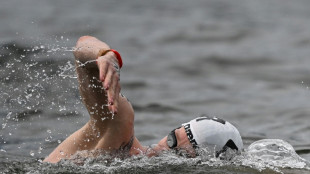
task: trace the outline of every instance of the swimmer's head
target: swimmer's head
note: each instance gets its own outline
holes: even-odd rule
[[[192,120],[187,123],[182,124],[182,126],[173,130],[163,139],[158,143],[158,147],[162,147],[161,150],[166,149],[185,149],[188,154],[195,154],[198,147],[207,147],[211,150],[214,150],[217,157],[218,156],[229,148],[240,152],[243,148],[243,143],[239,132],[233,125],[226,121],[215,117],[211,118],[207,117],[199,117]],[[189,156],[195,156],[191,155]]]

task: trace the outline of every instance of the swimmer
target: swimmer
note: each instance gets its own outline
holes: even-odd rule
[[[243,147],[243,143],[240,135],[238,131],[233,125],[226,121],[219,118],[199,117],[181,125],[180,127],[174,129],[166,136],[151,148],[142,146],[139,141],[134,135],[134,111],[129,101],[120,92],[121,88],[120,83],[120,69],[123,63],[120,54],[116,51],[112,49],[105,43],[94,37],[88,36],[81,36],[77,42],[74,54],[76,62],[76,68],[79,84],[79,90],[84,104],[88,111],[90,118],[88,122],[81,128],[65,139],[43,162],[55,163],[63,159],[70,159],[76,152],[86,150],[86,151],[99,150],[103,152],[120,153],[128,156],[142,154],[149,156],[154,156],[165,150],[172,150],[180,151],[190,157],[194,157],[198,155],[197,151],[199,147],[204,146],[214,149],[217,156],[228,148],[241,151]]]

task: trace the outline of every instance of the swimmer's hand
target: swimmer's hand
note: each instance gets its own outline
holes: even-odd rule
[[[108,107],[110,111],[116,114],[117,112],[118,106],[119,94],[121,89],[120,82],[120,70],[119,66],[118,61],[115,54],[111,51],[109,52],[103,56],[102,56],[97,59],[97,63],[99,71],[99,78],[102,83],[103,86],[107,93],[108,99]]]
[[[110,51],[102,56],[98,57],[98,53],[99,53],[101,49],[109,50],[110,48],[107,44],[101,41],[94,37],[90,36],[81,36],[77,42],[76,47],[74,54],[77,63],[85,64],[87,66],[81,66],[81,68],[77,68],[78,77],[80,85],[80,89],[81,95],[87,108],[88,108],[89,112],[93,112],[91,105],[94,104],[108,104],[108,110],[114,113],[117,113],[120,88],[119,78],[120,80],[119,72],[118,61],[114,52]],[[89,86],[92,82],[92,78],[87,77],[92,76],[99,77],[102,86],[105,90],[106,96],[100,96],[102,92],[91,92]],[[89,71],[84,71],[82,67],[86,67]],[[97,70],[99,70],[99,74],[98,73]],[[91,74],[95,72],[96,74]],[[91,62],[93,63],[86,63]]]

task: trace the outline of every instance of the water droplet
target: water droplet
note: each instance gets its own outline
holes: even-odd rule
[[[61,153],[59,154],[64,155],[64,152],[62,151],[59,152]]]
[[[41,151],[44,149],[41,147],[39,147],[38,152],[38,154],[41,154]]]
[[[10,119],[11,117],[12,112],[11,111],[7,114],[6,119]]]
[[[59,145],[61,142],[61,140],[56,141],[58,142]]]
[[[110,113],[112,114],[112,118],[111,119],[113,120],[115,115],[114,112],[111,111]]]
[[[0,149],[0,152],[6,152],[6,150],[2,149]]]
[[[66,107],[64,106],[59,106],[60,109],[58,110],[61,111],[66,110]]]
[[[33,156],[35,155],[33,151],[30,151],[30,155]]]
[[[50,131],[48,128],[47,133],[51,133],[51,129]]]
[[[38,46],[34,46],[33,51],[36,50],[40,49],[39,48]]]
[[[3,123],[2,125],[2,129],[4,129],[6,127],[7,123]]]

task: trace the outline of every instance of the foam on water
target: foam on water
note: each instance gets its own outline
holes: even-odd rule
[[[289,169],[292,171],[299,171],[299,173],[306,173],[310,171],[310,167],[309,163],[297,155],[291,145],[282,140],[274,139],[265,139],[253,143],[241,154],[237,155],[232,152],[234,151],[227,152],[226,157],[229,156],[230,160],[225,160],[223,156],[215,159],[214,154],[210,154],[208,149],[203,148],[199,150],[200,157],[192,158],[188,158],[177,155],[173,152],[169,151],[164,152],[156,157],[148,157],[144,155],[134,156],[127,158],[122,158],[109,155],[108,154],[85,158],[83,155],[75,155],[72,160],[62,160],[59,164],[40,163],[41,160],[35,161],[31,160],[27,162],[19,162],[19,166],[14,162],[6,165],[10,165],[11,167],[4,170],[4,173],[20,171],[31,173],[53,172],[54,173],[60,172],[89,173],[114,173],[127,172],[146,173],[144,172],[153,173],[170,172],[174,173],[190,171],[197,173],[204,171],[205,172],[212,172],[229,173],[233,171],[240,173],[258,173],[262,171],[272,173],[285,173]],[[84,152],[79,152],[83,154]]]
[[[145,170],[151,170],[162,167],[166,167],[171,168],[180,167],[180,172],[187,167],[192,168],[202,168],[206,166],[213,168],[214,167],[225,168],[233,165],[235,168],[242,167],[249,167],[259,171],[272,170],[280,173],[283,168],[302,169],[310,170],[310,166],[308,162],[297,155],[292,146],[288,143],[282,140],[266,139],[252,143],[241,155],[236,155],[233,151],[229,151],[220,158],[214,158],[215,155],[210,153],[207,148],[200,149],[198,158],[187,158],[168,151],[163,153],[157,157],[136,156],[126,159],[116,158],[111,160],[109,156],[101,156],[97,158],[86,158],[82,167],[90,171],[94,170],[101,171],[115,172],[127,169],[131,170],[135,168],[141,168]],[[63,164],[71,163],[71,161],[63,161]]]
[[[207,148],[200,149],[199,152],[200,156],[193,158],[188,158],[177,155],[173,152],[169,151],[163,153],[157,157],[136,156],[125,159],[116,158],[112,160],[109,155],[92,158],[83,159],[84,161],[82,167],[90,171],[94,170],[101,171],[115,172],[127,169],[131,170],[134,168],[142,168],[146,170],[150,170],[165,166],[169,168],[180,167],[181,169],[187,167],[193,168],[194,167],[204,167],[206,166],[223,168],[233,166],[236,168],[240,167],[249,167],[259,171],[270,170],[280,172],[285,168],[310,170],[310,166],[308,162],[297,155],[292,146],[288,143],[282,140],[276,139],[265,139],[252,143],[242,154],[236,155],[233,151],[229,151],[225,154],[218,158],[214,157]],[[68,160],[66,161],[62,161],[63,164],[75,164]]]
[[[288,168],[305,169],[309,170],[310,168],[309,162],[302,158],[297,154],[292,146],[288,143],[282,140],[278,139],[264,139],[255,142],[250,145],[247,150],[244,156],[246,160],[243,160],[242,163],[244,165],[256,168],[260,170],[263,170],[267,168],[270,168],[279,172],[280,168]]]

